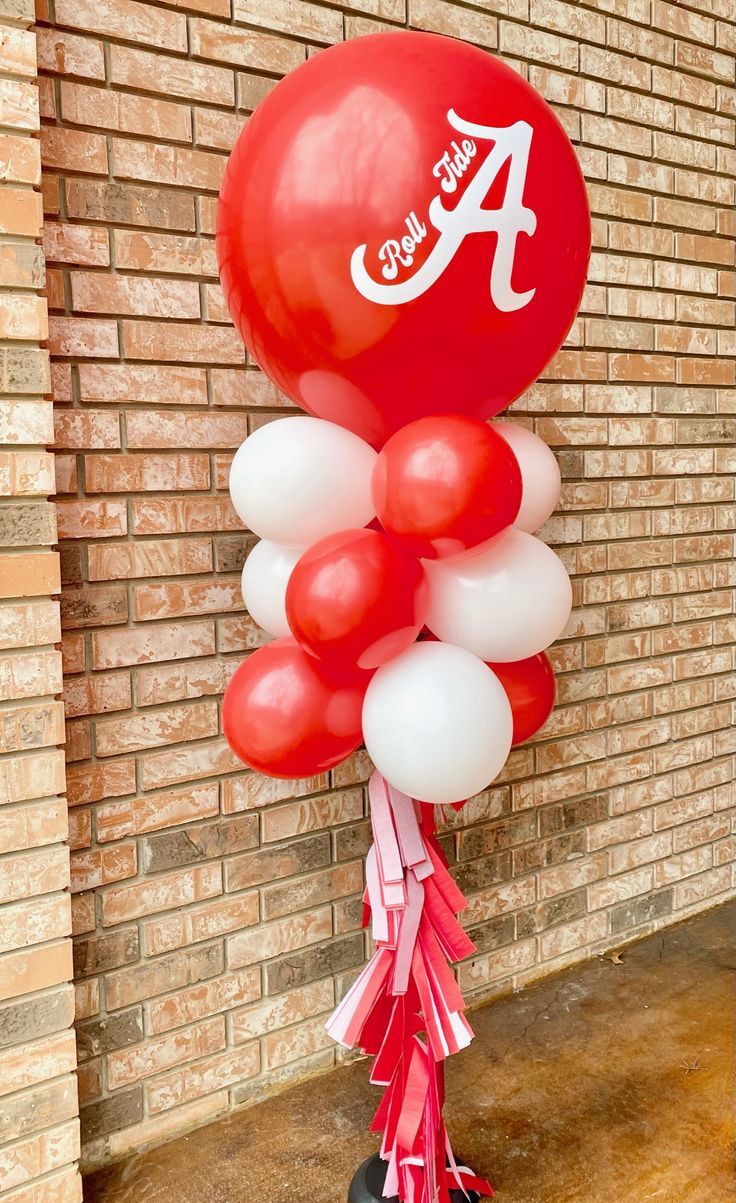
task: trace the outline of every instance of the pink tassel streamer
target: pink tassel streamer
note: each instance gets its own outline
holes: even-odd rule
[[[328,1033],[347,1048],[357,1047],[374,1058],[370,1081],[386,1088],[370,1128],[382,1134],[380,1156],[388,1163],[384,1197],[398,1196],[402,1203],[450,1203],[451,1189],[493,1197],[491,1185],[456,1162],[443,1121],[444,1085],[443,1060],[470,1044],[473,1033],[464,1015],[464,1001],[448,963],[463,959],[475,949],[457,919],[467,902],[449,873],[436,837],[433,812],[391,787],[377,771],[368,783],[374,843],[368,854],[365,923],[371,919],[376,952],[328,1022]]]

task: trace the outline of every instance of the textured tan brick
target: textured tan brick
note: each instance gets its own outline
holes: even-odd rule
[[[287,952],[306,947],[329,937],[332,931],[331,915],[328,908],[324,907],[313,911],[304,913],[287,920],[282,919],[263,926],[258,929],[233,936],[228,941],[228,962],[234,967],[239,967],[275,957]]]
[[[107,1058],[108,1075],[110,1088],[114,1090],[154,1075],[173,1066],[219,1051],[225,1046],[225,1025],[222,1017],[218,1017],[138,1045],[133,1048],[110,1053]]]
[[[91,889],[127,878],[135,876],[137,864],[136,847],[134,843],[116,845],[113,849],[96,849],[74,853],[72,857],[72,890],[79,891]]]
[[[89,581],[128,580],[135,576],[184,575],[212,570],[212,547],[205,539],[150,539],[143,543],[117,543],[106,546],[94,545],[89,547]]]
[[[5,906],[0,914],[0,952],[9,952],[19,950],[25,955],[29,949],[50,940],[56,940],[70,933],[70,909],[68,895],[55,893],[40,899],[32,898]]]
[[[260,1070],[260,1053],[258,1044],[254,1042],[239,1049],[202,1060],[190,1067],[163,1075],[150,1085],[147,1090],[148,1107],[152,1113],[168,1109],[186,1100],[191,1099],[254,1076]]]
[[[324,43],[342,40],[342,20],[340,14],[333,10],[328,10],[304,0],[296,0],[291,6],[283,0],[272,3],[266,3],[262,0],[234,0],[233,14],[236,20],[250,25],[262,25],[268,28],[289,33],[297,29],[302,37],[307,37]]]
[[[134,717],[103,720],[95,723],[97,756],[103,757],[167,744],[199,739],[217,733],[217,709],[215,703],[205,702],[159,710]]]
[[[132,403],[188,405],[205,405],[207,401],[207,384],[204,369],[156,365],[116,364],[81,364],[78,369],[81,398],[88,403]],[[189,244],[189,239],[173,238],[176,245]],[[137,236],[134,232],[122,231],[132,238]],[[158,235],[160,239],[170,236]],[[157,270],[165,270],[161,265]]]
[[[257,969],[247,969],[240,972],[228,974],[215,980],[201,984],[159,1000],[152,1001],[148,1010],[151,1031],[156,1034],[167,1032],[188,1023],[194,1022],[205,1016],[220,1012],[237,1005],[253,1001],[260,996],[260,975]]]
[[[8,954],[2,958],[2,979],[0,983],[0,1000],[13,998],[68,982],[72,973],[72,960],[71,943],[68,939],[52,944],[46,944],[42,947],[28,950],[24,949]]]
[[[63,26],[69,26],[108,37],[116,37],[158,46],[163,50],[185,52],[187,48],[185,16],[161,10],[133,0],[59,0],[59,10],[55,13],[56,21]]]
[[[114,1010],[151,997],[195,983],[199,983],[222,972],[223,960],[221,947],[211,945],[203,948],[188,950],[155,960],[117,969],[107,976],[106,987],[108,1007]],[[150,1028],[153,1033],[170,1029],[154,1027]],[[199,995],[201,986],[194,992]],[[175,1023],[169,1026],[179,1026]]]
[[[281,74],[292,69],[305,59],[305,48],[302,43],[261,31],[243,29],[200,18],[191,18],[189,23],[191,44],[191,50],[194,56],[217,62],[231,63],[239,67],[244,67]]]
[[[199,290],[195,282],[153,279],[119,275],[111,278],[95,273],[74,272],[72,276],[72,305],[75,312],[161,317],[196,318],[200,316]]]
[[[41,1038],[0,1053],[0,1096],[30,1087],[73,1070],[76,1062],[74,1034],[70,1030]]]
[[[149,882],[114,889],[105,893],[102,905],[102,918],[104,926],[109,926],[156,911],[165,910],[216,895],[222,892],[220,865],[213,865],[156,877]]]
[[[232,72],[218,67],[191,62],[181,59],[169,59],[150,52],[114,45],[111,49],[111,78],[113,83],[209,103],[228,105],[234,102],[234,84]]]

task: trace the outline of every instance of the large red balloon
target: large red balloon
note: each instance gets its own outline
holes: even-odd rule
[[[421,565],[386,534],[370,529],[353,529],[327,536],[303,554],[292,571],[286,591],[286,612],[291,631],[302,646],[315,656],[368,669],[376,668],[405,650],[417,637],[427,612],[427,585]]]
[[[485,422],[456,415],[420,419],[395,433],[381,450],[374,466],[372,484],[375,510],[385,530],[398,537],[418,556],[431,558],[457,555],[487,540],[512,523],[519,512],[522,495],[522,479],[518,462],[506,441]]]
[[[489,663],[490,667],[499,679],[508,697],[512,709],[513,727],[512,745],[520,744],[530,737],[543,726],[553,709],[555,697],[555,678],[553,669],[547,655],[543,652],[520,661],[503,663]]]
[[[308,777],[327,770],[342,761],[358,747],[362,740],[361,714],[364,694],[371,674],[340,666],[326,666],[308,654],[291,638],[282,638],[260,648],[243,661],[234,674],[225,692],[222,710],[223,733],[237,756],[252,768],[273,777],[294,778]]]
[[[259,106],[241,134],[226,169],[219,205],[217,239],[221,278],[233,319],[257,362],[289,397],[312,414],[343,424],[378,446],[398,428],[421,416],[454,412],[485,419],[501,410],[535,380],[565,338],[581,301],[590,249],[590,224],[583,179],[567,135],[544,99],[517,74],[484,51],[439,35],[399,31],[357,38],[321,52],[284,78]]]

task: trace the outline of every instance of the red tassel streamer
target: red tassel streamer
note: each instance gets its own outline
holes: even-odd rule
[[[384,1197],[398,1196],[402,1203],[449,1203],[452,1189],[493,1197],[491,1184],[456,1163],[442,1117],[444,1097],[443,1059],[467,1046],[474,1035],[464,1015],[464,1001],[448,963],[467,957],[475,948],[456,918],[467,902],[449,873],[436,837],[434,814],[394,789],[375,771],[369,785],[374,843],[369,853],[364,913],[365,924],[371,919],[377,950],[326,1026],[333,1038],[347,1047],[357,1047],[374,1058],[370,1081],[386,1088],[370,1129],[382,1133],[380,1156],[388,1163]]]

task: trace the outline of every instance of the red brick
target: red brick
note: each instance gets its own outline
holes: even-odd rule
[[[137,226],[155,225],[167,229],[193,231],[195,227],[195,206],[193,196],[166,188],[154,187],[147,188],[124,183],[76,179],[69,179],[66,183],[67,208],[69,216],[90,220],[102,220],[112,223],[126,223]]]
[[[58,501],[57,506],[57,514],[59,537],[63,539],[85,539],[91,536],[108,538],[123,535],[127,532],[127,515],[125,502],[104,500],[98,501]]]
[[[132,502],[133,528],[137,535],[195,533],[210,531],[229,531],[242,530],[242,524],[228,498],[222,497],[200,496],[192,499],[185,498],[138,500]]]
[[[196,660],[180,662],[170,665],[139,669],[136,673],[136,697],[139,706],[146,706],[188,698],[222,694],[236,668],[239,661],[233,657],[227,660]]]
[[[218,730],[216,703],[206,702],[172,707],[125,718],[117,718],[98,721],[95,725],[97,756],[102,757],[170,744],[199,739],[216,734]]]
[[[52,354],[73,357],[115,358],[119,350],[117,324],[113,321],[95,318],[77,317],[59,317],[51,317],[49,324],[49,347]]]
[[[72,881],[71,889],[76,892],[91,889],[135,876],[137,866],[136,843],[119,844],[111,849],[96,849],[74,853],[71,859]]]
[[[331,981],[310,984],[301,988],[237,1010],[233,1014],[232,1021],[235,1044],[256,1038],[329,1010],[334,1004],[334,988]]]
[[[16,135],[9,133],[2,133],[0,137],[0,153],[3,158],[5,177],[8,183],[25,184],[39,186],[41,179],[40,148],[37,141],[22,135]]]
[[[115,230],[114,235],[117,266],[123,269],[217,277],[217,266],[214,243],[202,238],[131,230]],[[140,368],[139,373],[148,371],[152,377],[151,384],[156,384],[153,370]],[[179,404],[183,403],[181,399],[173,398]],[[203,398],[206,404],[206,385]],[[177,369],[168,369],[170,374]]]
[[[315,910],[265,924],[256,929],[229,937],[227,941],[228,964],[234,968],[240,968],[318,943],[332,935],[332,919],[329,907],[323,907]]]
[[[175,1066],[221,1050],[225,1045],[225,1033],[224,1018],[218,1017],[168,1035],[147,1041],[132,1048],[110,1052],[106,1059],[109,1087],[114,1090],[151,1076]]]
[[[96,826],[98,841],[102,843],[161,829],[190,821],[215,816],[218,812],[218,786],[214,784],[190,787],[184,790],[161,793],[129,801],[105,801],[96,809]],[[124,792],[133,792],[132,788]]]
[[[0,1095],[5,1095],[71,1071],[76,1067],[76,1056],[74,1034],[70,1031],[65,1031],[0,1052]]]
[[[103,136],[97,133],[69,130],[60,131],[52,127],[44,127],[41,132],[41,147],[43,167],[47,169],[74,170],[76,164],[83,161],[87,172],[104,175],[108,169],[107,145]]]
[[[190,113],[184,105],[78,84],[61,81],[60,89],[62,114],[64,119],[72,124],[105,128],[125,133],[150,137],[165,137],[170,140],[188,143],[192,141],[192,123]]]
[[[54,223],[44,222],[43,238],[44,250],[47,261],[51,262],[93,266],[108,266],[110,262],[109,236],[106,230],[100,228],[60,222]]]
[[[183,540],[150,540],[137,544],[131,542],[108,545],[93,545],[88,548],[89,579],[93,581],[137,578],[171,574],[180,575],[211,571],[212,567],[211,545],[208,540],[191,538]],[[164,617],[164,614],[151,614],[152,617]],[[106,491],[100,487],[99,491]]]
[[[257,969],[245,969],[189,988],[164,998],[151,1001],[147,1008],[151,1033],[156,1034],[165,1033],[189,1023],[195,1022],[205,1016],[217,1013],[260,997],[260,975]]]
[[[22,76],[34,79],[36,75],[36,39],[32,30],[16,29],[9,26],[3,30],[3,68],[9,75]]]
[[[244,363],[245,355],[242,343],[233,329],[200,327],[172,322],[163,323],[151,321],[144,322],[124,321],[122,339],[126,357],[135,360],[161,360],[170,362],[232,364]]]
[[[220,865],[213,864],[175,873],[159,875],[149,881],[106,891],[102,899],[102,921],[104,926],[110,926],[162,910],[166,910],[218,895],[222,890]]]
[[[211,978],[222,971],[223,963],[221,947],[211,945],[194,949],[190,949],[151,961],[126,966],[108,974],[106,982],[107,1009],[116,1010],[142,1000],[153,998],[160,994]],[[153,1026],[148,1029],[155,1036],[160,1030]]]
[[[59,592],[59,562],[56,554],[48,551],[36,552],[16,552],[6,554],[0,553],[0,597],[29,597]],[[17,618],[19,625],[15,628],[20,636],[23,627],[24,607],[6,608],[4,616],[9,620],[9,630],[12,630],[12,622]],[[3,643],[0,634],[0,646],[15,646]],[[25,611],[30,618],[32,612]],[[28,642],[35,642],[31,636]]]
[[[96,714],[110,711],[127,709],[131,703],[130,677],[124,673],[109,673],[70,679],[66,680],[64,693],[65,711],[68,716],[75,717],[84,714]]]
[[[18,899],[67,888],[69,881],[69,855],[67,849],[53,848],[8,859],[3,863],[0,873],[0,899],[4,902],[12,902]]]
[[[59,29],[44,29],[42,25],[36,32],[36,45],[39,65],[43,71],[62,71],[68,76],[75,76],[90,79],[105,79],[105,53],[102,48],[102,43],[90,37],[81,37]]]
[[[136,619],[144,620],[152,618],[172,618],[244,609],[240,578],[230,579],[220,577],[215,581],[142,585],[134,588],[134,612]]]
[[[4,906],[0,916],[0,952],[5,953],[20,950],[23,955],[29,955],[28,950],[38,945],[43,945],[38,954],[40,959],[47,950],[49,941],[60,941],[71,933],[69,894],[53,893],[41,898],[33,897],[17,903]],[[38,965],[38,958],[34,957],[34,963]],[[19,990],[18,995],[29,991]],[[56,969],[60,962],[56,958]],[[12,992],[5,996],[12,997]],[[68,977],[58,980],[66,981]]]
[[[147,1087],[148,1110],[154,1113],[173,1107],[186,1100],[195,1098],[231,1084],[256,1075],[260,1068],[259,1045],[254,1042],[238,1050],[201,1060],[190,1067],[163,1075]]]
[[[131,403],[189,405],[205,405],[207,401],[207,386],[204,369],[122,364],[81,364],[78,369],[81,399],[87,403]]]
[[[132,412],[126,417],[127,445],[131,448],[167,448],[171,447],[194,448],[239,447],[248,435],[246,414],[156,413],[158,414]]]
[[[241,768],[241,764],[224,740],[217,740],[194,747],[156,753],[149,753],[141,759],[141,774],[142,786],[144,790],[156,789],[188,781],[194,782],[203,778],[236,771]]]
[[[0,834],[0,853],[20,851],[64,841],[67,836],[67,818],[62,801],[57,798],[41,802],[35,802],[4,812],[2,830]]]
[[[195,282],[151,279],[131,276],[75,272],[71,277],[73,309],[77,312],[157,317],[196,318],[200,317],[199,290]]]
[[[257,924],[259,917],[259,905],[257,891],[252,891],[185,910],[178,913],[145,921],[141,924],[147,955],[155,955]]]
[[[67,939],[32,950],[23,948],[18,952],[3,957],[3,973],[0,985],[0,1000],[10,999],[68,982],[72,974],[71,942]]]
[[[234,80],[232,72],[209,64],[205,65],[181,59],[167,58],[162,55],[115,45],[111,48],[111,83],[214,104],[229,105],[234,104]]]
[[[184,658],[193,654],[208,655],[215,653],[213,622],[203,621],[184,624],[160,624],[121,631],[100,632],[92,635],[92,663],[94,668],[109,668]]]
[[[0,213],[0,233],[14,236],[40,237],[43,218],[41,196],[36,193],[29,193],[27,189],[5,187],[3,191],[3,207]]]
[[[233,14],[237,21],[253,25],[261,25],[288,33],[292,32],[296,23],[301,35],[320,42],[333,42],[342,40],[342,23],[338,13],[310,3],[306,0],[296,0],[296,4],[291,8],[282,0],[277,3],[267,4],[262,0],[235,0]]]

